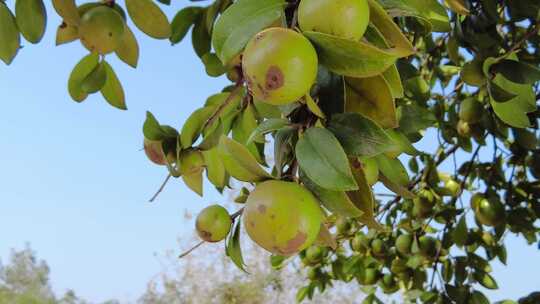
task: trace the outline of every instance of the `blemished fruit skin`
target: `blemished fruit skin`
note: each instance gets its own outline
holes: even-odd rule
[[[464,121],[468,123],[474,123],[479,122],[481,118],[483,113],[483,107],[481,103],[474,98],[465,98],[461,104],[459,114],[459,118]]]
[[[359,40],[364,34],[369,23],[369,6],[367,0],[301,0],[298,10],[298,20],[300,28],[304,31],[315,31],[353,40]]]
[[[408,234],[402,234],[396,238],[395,245],[396,249],[400,254],[404,255],[408,255],[411,251],[411,247],[413,239],[412,235]]]
[[[505,218],[505,213],[504,206],[500,202],[496,201],[491,201],[485,198],[480,200],[475,204],[474,209],[476,217],[481,224],[488,226],[496,226],[504,222]]]
[[[317,238],[323,219],[323,214],[315,197],[305,188],[294,182],[276,181],[267,181],[257,185],[248,197],[243,214],[244,227],[247,233],[253,241],[263,248],[272,253],[284,256],[293,255],[310,246]]]
[[[152,141],[145,138],[144,141],[144,150],[146,155],[149,160],[158,165],[165,165],[167,164],[167,160],[163,151],[162,145],[160,141]]]
[[[309,40],[302,35],[290,29],[274,27],[260,32],[251,39],[247,45],[243,54],[242,61],[243,71],[250,91],[255,98],[266,103],[277,105],[284,105],[298,100],[309,91],[316,78],[318,61],[316,52]]]
[[[122,39],[125,29],[125,23],[121,15],[115,10],[107,6],[99,6],[90,9],[82,15],[79,27],[79,33],[81,42],[88,50],[97,52],[101,54],[107,54],[116,50]]]
[[[205,241],[210,242],[218,242],[222,240],[226,237],[229,232],[232,225],[232,220],[229,214],[225,208],[219,205],[212,205],[202,210],[197,217],[196,222],[196,230],[199,237]]]

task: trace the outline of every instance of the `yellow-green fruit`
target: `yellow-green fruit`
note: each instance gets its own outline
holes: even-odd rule
[[[382,257],[386,255],[386,246],[384,242],[380,239],[373,239],[370,245],[372,254],[377,257]]]
[[[380,285],[384,293],[390,294],[395,292],[399,289],[399,285],[397,283],[394,275],[392,274],[385,274],[380,281]]]
[[[435,202],[435,197],[432,191],[425,189],[419,190],[419,192],[417,197],[413,200],[413,215],[420,218],[424,218],[428,216],[432,213]]]
[[[493,200],[489,200],[484,198],[480,200],[476,203],[474,208],[476,217],[481,224],[488,226],[496,226],[504,222],[505,217],[505,213],[504,206],[498,201]]]
[[[462,137],[470,137],[471,135],[471,129],[469,123],[465,122],[467,121],[459,120],[457,126],[457,130],[458,134]]]
[[[419,251],[422,256],[431,258],[436,256],[438,250],[438,246],[437,241],[435,238],[428,236],[423,236],[418,239],[418,243]]]
[[[253,96],[257,99],[270,104],[279,105],[287,104],[298,100],[309,91],[316,78],[318,61],[316,51],[307,38],[292,30],[283,28],[273,27],[262,31],[253,37],[247,45],[242,58],[242,65],[249,89]]]
[[[280,181],[266,181],[256,186],[247,199],[243,215],[244,226],[251,239],[260,246],[272,253],[285,256],[293,255],[310,246],[317,238],[323,218],[323,214],[315,197],[306,189],[296,183]]]
[[[336,225],[337,233],[341,235],[348,235],[351,229],[351,223],[347,218],[343,217],[339,217],[336,221]]]
[[[144,141],[144,150],[147,157],[150,160],[154,163],[158,165],[165,165],[167,164],[167,160],[163,151],[162,144],[160,141],[152,141],[145,138]]]
[[[461,188],[459,183],[452,179],[450,179],[445,182],[444,187],[447,192],[450,196],[454,197],[458,196],[461,191]]]
[[[318,263],[322,261],[323,256],[323,252],[320,246],[310,246],[306,251],[305,255],[305,259],[306,261],[309,265],[313,265]]]
[[[202,210],[197,217],[196,222],[196,227],[197,233],[202,240],[209,242],[217,242],[222,240],[226,237],[230,230],[232,225],[232,220],[229,214],[225,208],[219,205],[212,205]]]
[[[363,168],[366,178],[367,181],[369,185],[374,185],[378,180],[379,170],[378,165],[375,159],[373,158],[369,158],[371,159],[366,159],[362,160]]]
[[[464,121],[468,123],[474,123],[479,122],[483,114],[483,107],[481,103],[474,98],[470,97],[465,99],[460,105],[459,118]]]
[[[395,245],[396,249],[400,254],[404,255],[408,255],[411,251],[411,247],[413,239],[412,235],[408,234],[402,234],[396,238]]]
[[[318,268],[310,268],[308,271],[307,277],[311,280],[315,280],[320,277],[321,273],[320,269]]]
[[[350,245],[352,250],[359,253],[365,253],[369,247],[369,240],[363,233],[359,233],[355,235],[355,236],[351,241]]]
[[[300,28],[304,31],[313,31],[320,32],[348,39],[359,40],[364,34],[369,23],[370,15],[369,5],[367,0],[301,0],[298,10],[298,20]]]
[[[357,277],[356,277],[359,283],[363,285],[371,285],[375,284],[378,280],[380,276],[380,271],[374,268],[367,268],[362,271],[357,272]]]
[[[88,50],[97,52],[101,54],[107,54],[116,50],[122,39],[125,29],[125,23],[121,15],[115,10],[107,6],[100,6],[92,8],[83,14],[79,28],[79,33],[81,42]]]

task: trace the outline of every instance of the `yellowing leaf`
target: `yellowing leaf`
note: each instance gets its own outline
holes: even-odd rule
[[[75,3],[75,0],[51,0],[54,8],[60,17],[62,17],[63,21],[70,25],[74,26],[78,26],[80,21],[80,16]]]
[[[192,150],[188,151],[183,151],[180,157],[180,170],[184,183],[192,190],[201,196],[203,195],[202,173],[204,169],[204,160],[203,156],[201,152],[196,150]]]
[[[20,35],[17,27],[15,18],[11,12],[8,8],[4,2],[0,2],[0,59],[8,65],[11,63],[13,59],[16,55],[20,47]]]
[[[125,2],[128,13],[137,28],[149,36],[158,39],[168,39],[171,35],[171,27],[167,18],[163,11],[151,0],[126,0]]]
[[[42,38],[44,34],[47,20],[47,14],[43,0],[17,0],[15,6],[16,17],[17,25],[21,33],[26,40],[31,43],[38,43]]]
[[[119,109],[126,110],[127,108],[125,102],[125,94],[122,85],[113,69],[107,62],[103,62],[106,70],[107,78],[105,84],[101,90],[103,96],[110,105]]]
[[[58,27],[56,35],[56,44],[57,46],[63,44],[71,42],[76,40],[79,38],[78,29],[76,26],[70,25],[64,22]]]
[[[272,178],[257,162],[257,161],[247,148],[239,143],[223,135],[218,146],[218,150],[222,161],[226,170],[230,175],[238,180],[248,182],[257,182]]]
[[[346,98],[345,107],[347,112],[354,112],[362,114],[376,122],[384,128],[394,128],[398,127],[398,122],[396,114],[396,109],[391,89],[383,76],[378,76],[367,78],[345,78],[346,88]]]
[[[226,188],[228,181],[228,176],[223,163],[220,158],[217,146],[211,149],[203,152],[202,151],[206,167],[207,178],[216,188],[221,189]]]
[[[139,55],[139,46],[136,38],[130,28],[126,25],[124,34],[120,43],[115,52],[119,59],[120,59],[127,64],[136,69],[138,63]]]
[[[466,5],[464,0],[444,0],[444,2],[446,5],[448,7],[453,11],[458,14],[465,15],[469,15],[470,12]]]
[[[82,88],[82,84],[84,79],[93,71],[98,64],[99,59],[99,55],[96,53],[91,53],[83,58],[74,68],[71,73],[68,82],[68,89],[69,93],[73,100],[80,102],[84,100],[89,95]]]

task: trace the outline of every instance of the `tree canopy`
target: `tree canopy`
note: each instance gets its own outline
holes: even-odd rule
[[[67,88],[73,101],[82,102],[91,94],[100,92],[109,104],[124,111],[128,105],[121,82],[106,59],[113,54],[135,69],[139,58],[139,44],[133,33],[135,28],[152,38],[178,44],[190,33],[194,50],[210,77],[227,77],[232,84],[209,96],[179,129],[161,123],[149,111],[143,124],[144,148],[149,160],[169,171],[169,177],[181,179],[186,186],[202,196],[204,175],[220,192],[232,187],[234,180],[242,182],[235,201],[240,204],[238,210],[228,216],[216,205],[202,211],[197,220],[197,233],[207,242],[226,241],[226,252],[231,261],[246,272],[239,239],[246,235],[272,254],[270,262],[277,269],[298,255],[309,271],[309,282],[297,292],[299,302],[333,286],[336,281],[357,282],[369,294],[364,303],[381,303],[377,295],[402,292],[405,301],[428,303],[491,303],[479,288],[498,289],[496,278],[491,275],[491,261],[507,262],[505,239],[509,232],[524,238],[530,244],[537,243],[540,208],[540,156],[538,143],[540,59],[540,2],[533,0],[401,0],[214,0],[183,7],[170,22],[159,5],[173,5],[167,0],[136,0],[77,3],[73,0],[53,0],[54,11],[64,20],[57,28],[56,45],[80,40],[82,57],[67,79]],[[0,59],[9,65],[21,49],[21,43],[38,44],[46,29],[47,9],[42,0],[0,1]],[[433,142],[431,151],[420,151],[413,145],[423,139]]]

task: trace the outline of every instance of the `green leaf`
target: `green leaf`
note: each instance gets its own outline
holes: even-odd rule
[[[468,8],[467,7],[467,3],[466,5],[465,0],[444,0],[444,3],[453,11],[458,14],[465,15],[469,15],[470,12]]]
[[[180,173],[182,174],[182,178],[184,182],[189,188],[200,196],[203,196],[203,181],[202,176],[204,168],[204,160],[202,152],[195,150],[189,150],[187,151],[182,151],[179,162],[180,164]]]
[[[298,131],[294,128],[290,127],[285,127],[276,131],[274,138],[274,164],[276,171],[278,177],[281,177],[283,167],[292,159],[293,153],[293,141],[296,136]]]
[[[394,98],[403,98],[404,96],[404,89],[402,85],[402,82],[399,73],[395,64],[388,69],[382,75],[386,81],[391,91],[393,99]]]
[[[10,64],[16,55],[20,47],[20,34],[16,22],[15,18],[4,2],[0,2],[0,59],[8,65]]]
[[[325,119],[325,115],[322,111],[318,105],[309,94],[306,94],[305,99],[306,104],[309,110],[318,117],[324,119]]]
[[[406,57],[415,53],[415,49],[408,39],[404,35],[399,27],[387,13],[381,5],[374,0],[369,0],[370,14],[370,21],[384,37],[390,48],[394,48],[399,55],[399,57]]]
[[[398,107],[399,125],[400,125],[398,130],[402,132],[406,135],[412,134],[425,129],[432,126],[437,122],[436,118],[432,112],[425,108],[418,106],[414,104],[406,104]]]
[[[332,234],[328,228],[324,223],[321,223],[319,232],[314,244],[324,247],[329,247],[336,251],[337,248],[337,243],[336,238]]]
[[[384,155],[380,155],[376,157],[377,163],[379,167],[380,173],[379,177],[383,184],[391,190],[404,197],[409,198],[413,198],[414,196],[407,188],[409,182],[409,178],[406,170],[402,163],[396,158],[390,158]]]
[[[498,73],[502,74],[505,78],[513,82],[521,84],[533,84],[540,80],[540,69],[537,67],[520,61],[510,60],[502,60],[491,66],[491,71],[494,73]]]
[[[168,126],[161,126],[157,120],[151,112],[147,111],[146,114],[146,119],[143,125],[143,133],[145,138],[149,140],[156,141],[161,141],[168,138],[175,138],[178,136],[178,132],[174,129]]]
[[[490,96],[495,102],[502,103],[506,102],[516,97],[518,95],[509,92],[499,86],[495,83],[490,81],[489,80],[487,86]]]
[[[488,289],[498,289],[498,286],[495,280],[489,274],[482,271],[477,271],[473,273],[473,275],[474,279],[483,286]]]
[[[393,148],[387,152],[387,155],[391,155],[396,154],[396,157],[400,155],[401,153],[405,153],[412,156],[418,155],[419,153],[409,140],[403,133],[398,131],[394,129],[389,129],[385,131],[394,143]]]
[[[76,5],[75,0],[51,0],[54,8],[58,14],[67,24],[74,26],[78,26],[80,21],[80,16]]]
[[[475,304],[490,304],[490,302],[488,298],[481,292],[475,289],[471,295],[470,302],[468,303]]]
[[[394,49],[383,50],[365,42],[361,41],[355,41],[326,34],[317,32],[306,31],[302,33],[316,46],[320,62],[330,70],[337,74],[352,77],[368,77],[375,76],[382,73],[395,63],[400,54]]]
[[[87,76],[91,74],[98,64],[99,59],[99,55],[96,53],[91,53],[83,58],[74,68],[71,73],[68,82],[68,89],[69,93],[73,100],[80,102],[86,99],[89,94],[83,90],[82,85]]]
[[[224,134],[223,125],[223,124],[220,119],[218,122],[213,124],[213,128],[205,130],[203,133],[203,138],[202,142],[198,145],[198,149],[202,150],[203,151],[211,149],[218,145],[220,137]]]
[[[130,28],[126,24],[125,31],[119,46],[115,51],[115,52],[119,59],[134,68],[136,68],[138,63],[139,55],[139,46],[136,38]]]
[[[309,287],[308,286],[304,286],[297,291],[296,298],[297,303],[301,303],[306,297],[307,296],[309,291]]]
[[[125,94],[122,85],[117,77],[117,76],[113,69],[107,62],[103,61],[103,64],[105,68],[106,74],[106,81],[104,85],[101,90],[102,95],[109,104],[119,109],[126,110],[127,108],[125,102]]]
[[[105,66],[103,61],[97,65],[89,75],[85,77],[81,83],[81,87],[82,91],[88,94],[94,93],[100,90],[104,86],[107,79],[107,74]]]
[[[248,0],[238,0],[224,11],[215,24],[212,35],[212,43],[217,55],[226,66],[229,62],[241,52],[249,40],[262,29],[266,28],[280,20],[284,15],[283,9],[285,4],[285,0],[260,0],[256,1]]]
[[[68,25],[68,24],[64,22],[57,28],[56,38],[55,42],[57,46],[63,44],[71,42],[76,40],[79,38],[78,33],[78,29],[77,27],[72,25]]]
[[[216,147],[209,150],[203,151],[203,155],[206,167],[207,178],[215,187],[219,189],[223,189],[227,186],[228,182],[228,176],[223,163],[220,158],[219,152],[217,147]]]
[[[204,15],[200,15],[193,28],[191,38],[193,47],[197,56],[201,58],[211,50],[211,43],[209,34],[205,22]]]
[[[347,194],[351,201],[364,213],[360,216],[359,220],[371,229],[382,230],[385,228],[375,220],[374,210],[375,204],[371,188],[368,183],[365,175],[364,171],[360,162],[354,159],[351,164],[353,175],[358,186],[358,189],[354,191],[348,191]]]
[[[173,45],[178,43],[183,40],[190,28],[198,19],[203,11],[201,7],[196,7],[190,6],[182,9],[176,14],[171,23],[172,34],[169,39]]]
[[[241,222],[239,219],[232,230],[233,232],[230,234],[226,244],[226,253],[227,255],[239,269],[246,273],[249,273],[245,269],[245,264],[243,258],[241,246],[240,241],[240,232]]]
[[[446,9],[436,0],[409,0],[407,1],[400,1],[402,2],[418,11],[420,15],[429,20],[433,27],[433,31],[438,32],[449,32],[451,29],[449,22],[449,18]]]
[[[276,131],[288,125],[289,121],[287,119],[277,118],[271,118],[264,121],[257,125],[257,126],[249,136],[246,142],[247,146],[248,145],[253,142],[264,142],[263,135],[271,132]]]
[[[243,109],[234,122],[232,129],[232,134],[233,139],[244,145],[246,147],[259,163],[265,165],[264,153],[259,150],[259,144],[252,142],[248,144],[247,142],[249,137],[256,128],[257,128],[258,124],[254,107],[251,103]]]
[[[125,2],[128,13],[136,27],[150,37],[158,39],[168,39],[171,35],[171,27],[167,18],[163,11],[151,0],[126,0]]]
[[[335,74],[331,72],[323,66],[319,64],[317,79],[315,87],[318,96],[319,106],[325,115],[325,116],[330,117],[334,114],[339,113],[343,113],[345,110],[345,92],[344,77]]]
[[[216,110],[215,106],[205,106],[205,107],[198,109],[191,114],[184,124],[181,131],[181,136],[180,136],[183,148],[186,149],[192,146],[197,139],[201,133],[204,125]]]
[[[355,113],[344,113],[333,116],[328,125],[328,129],[335,135],[343,147],[347,155],[356,156],[375,156],[390,150],[394,148],[394,143],[385,131],[375,123],[369,119]]]
[[[506,265],[507,263],[507,253],[506,246],[504,245],[500,245],[497,249],[497,256],[502,264]]]
[[[347,112],[354,112],[359,113],[371,119],[384,128],[397,128],[398,124],[394,100],[391,89],[383,76],[379,75],[374,77],[364,78],[345,78],[346,88],[346,100],[345,107]]]
[[[299,175],[305,187],[309,189],[320,201],[324,207],[333,213],[345,217],[353,217],[351,218],[360,217],[364,212],[356,206],[347,195],[345,191],[337,191],[329,190],[319,186],[307,177],[301,169]]]
[[[19,31],[27,41],[34,44],[40,42],[45,32],[47,17],[45,6],[42,0],[17,0],[15,3],[16,20]]]
[[[295,153],[300,167],[309,178],[318,185],[326,189],[339,191],[356,190],[358,186],[355,181],[345,153],[339,142],[329,130],[317,127],[314,127],[307,130],[299,140],[295,149]]]
[[[201,58],[205,66],[206,73],[210,76],[213,77],[218,77],[222,75],[227,71],[217,56],[213,53],[205,53]]]
[[[225,168],[230,175],[238,180],[248,182],[257,182],[272,178],[273,177],[263,170],[254,157],[245,146],[223,135],[218,146],[220,155]]]
[[[461,247],[465,245],[467,241],[468,237],[468,231],[466,221],[466,215],[462,216],[452,233],[452,237],[456,245],[457,245]]]

